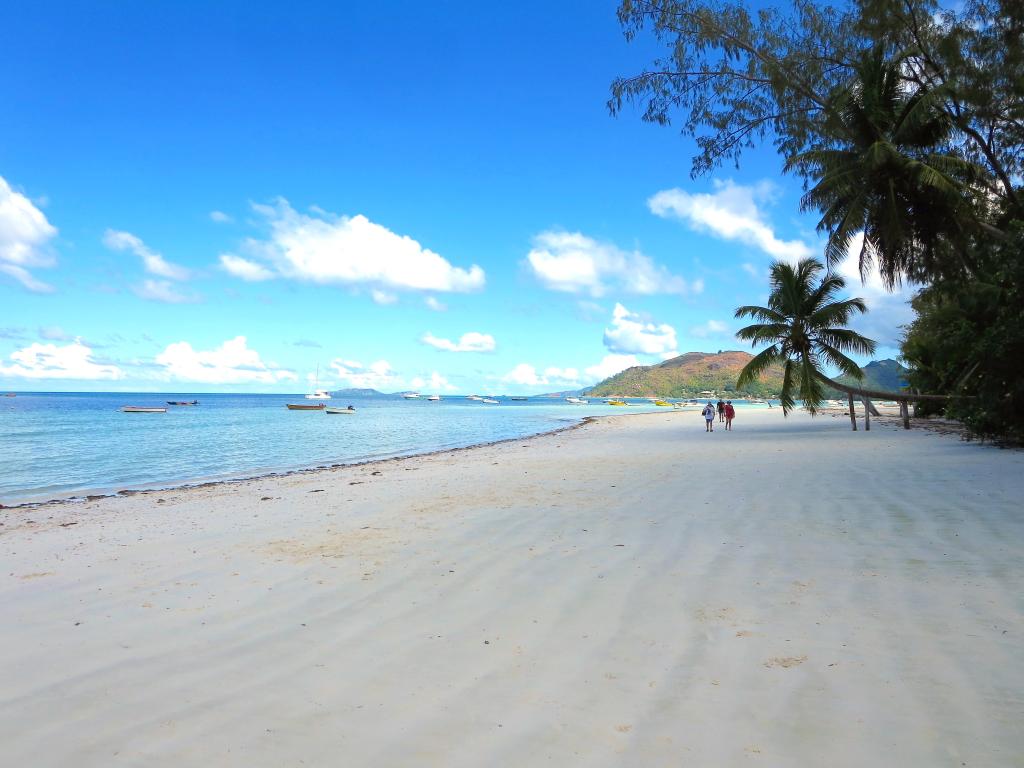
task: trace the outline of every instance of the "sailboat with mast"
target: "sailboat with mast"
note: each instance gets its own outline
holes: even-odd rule
[[[332,398],[330,393],[318,387],[319,365],[317,364],[314,390],[311,394],[306,394],[304,398],[311,400],[328,400]]]

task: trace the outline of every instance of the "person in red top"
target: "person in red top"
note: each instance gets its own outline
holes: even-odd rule
[[[732,429],[732,422],[735,416],[735,411],[734,407],[730,401],[726,401],[724,410],[725,420],[725,429],[731,431]]]

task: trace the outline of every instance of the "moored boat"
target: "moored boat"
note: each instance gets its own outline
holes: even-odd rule
[[[192,401],[166,401],[167,404],[173,406],[195,406],[199,405],[199,401],[197,399]]]
[[[291,404],[293,403],[286,404],[286,408],[290,410],[323,410],[326,408],[326,404],[321,402],[322,403],[296,404]]]
[[[419,399],[421,395],[417,392],[409,392],[401,394],[404,399]]]
[[[427,400],[432,402],[436,402],[441,400],[440,396],[436,394],[432,395],[431,395],[426,398]]]
[[[607,405],[616,406],[626,406],[628,405],[625,401],[612,399],[612,400],[605,401]]]
[[[589,404],[588,400],[575,397],[567,397],[566,401],[571,404],[578,405]]]
[[[325,407],[325,414],[338,415],[352,415],[356,413],[356,408],[349,406],[347,408],[333,407]]]
[[[164,407],[132,406],[123,406],[120,410],[125,413],[164,413],[168,410]]]
[[[674,404],[663,400],[654,400],[653,403],[655,406],[664,407],[670,407]]]
[[[489,404],[499,404],[499,401],[497,399],[489,398],[483,398],[482,397],[481,402]]]

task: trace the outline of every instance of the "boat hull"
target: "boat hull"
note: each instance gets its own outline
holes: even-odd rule
[[[167,409],[168,408],[158,407],[123,406],[120,410],[124,413],[166,413]]]
[[[355,409],[339,408],[333,408],[329,407],[325,409],[325,413],[332,415],[353,415],[356,413]]]
[[[317,404],[286,404],[286,408],[290,410],[303,410],[301,411],[310,410],[310,411],[317,410],[324,410],[327,406],[321,402]]]

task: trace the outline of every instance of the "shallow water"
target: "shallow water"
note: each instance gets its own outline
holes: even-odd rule
[[[0,397],[0,504],[9,505],[94,493],[169,486],[214,479],[227,479],[441,450],[542,433],[575,423],[588,415],[659,410],[646,401],[636,399],[630,409],[599,404],[576,406],[557,399],[503,400],[496,406],[454,397],[435,402],[389,397],[333,400],[330,404],[343,407],[351,403],[357,408],[356,416],[290,411],[284,407],[287,402],[306,402],[301,395],[277,395],[74,393],[20,393],[14,398]],[[118,410],[123,405],[164,406],[166,400],[200,400],[199,407],[169,407],[166,414],[125,414]]]

